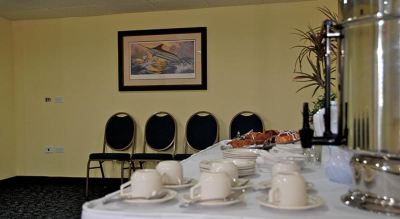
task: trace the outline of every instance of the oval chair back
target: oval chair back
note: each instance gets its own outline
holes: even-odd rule
[[[129,114],[125,113],[116,113],[108,120],[105,129],[105,135],[104,144],[112,149],[112,150],[121,151],[125,150],[132,146],[134,139],[135,127],[135,123],[133,119]],[[105,147],[102,152],[105,152]]]
[[[244,111],[235,115],[231,121],[230,126],[230,137],[231,139],[235,138],[238,134],[242,135],[252,130],[255,132],[262,132],[264,129],[263,123],[260,117],[256,114],[250,111]]]
[[[186,126],[186,144],[194,150],[199,151],[204,149],[214,144],[218,141],[219,137],[219,130],[217,121],[214,115],[206,111],[199,111],[191,116],[188,120]],[[187,153],[187,147],[185,147],[185,153]]]
[[[159,151],[164,151],[169,149],[173,146],[173,153],[175,153],[176,128],[176,123],[174,118],[169,113],[165,112],[157,112],[149,118],[146,123],[145,130],[145,139],[144,152],[146,152],[146,143],[152,150]]]

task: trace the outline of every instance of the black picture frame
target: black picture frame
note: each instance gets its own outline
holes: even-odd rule
[[[138,91],[161,90],[207,90],[207,27],[193,27],[189,28],[158,29],[146,30],[118,31],[118,61],[119,91]]]

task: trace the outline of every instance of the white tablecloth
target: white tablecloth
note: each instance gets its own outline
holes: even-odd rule
[[[262,206],[256,202],[256,197],[266,195],[267,191],[254,191],[250,190],[246,192],[244,202],[229,206],[213,207],[190,206],[189,208],[180,208],[179,206],[182,195],[188,192],[188,189],[184,190],[180,190],[176,199],[164,203],[154,204],[136,204],[126,203],[122,201],[109,203],[105,205],[102,204],[102,198],[84,203],[82,213],[82,219],[114,219],[119,218],[172,219],[188,218],[195,219],[199,218],[210,219],[218,218],[241,219],[274,218],[274,219],[285,218],[321,218],[325,219],[350,218],[359,219],[374,218],[389,218],[389,216],[364,211],[346,206],[340,202],[340,196],[344,194],[348,190],[348,186],[331,182],[325,176],[322,168],[315,166],[306,168],[302,173],[306,179],[314,184],[314,194],[321,196],[325,202],[324,206],[314,209],[293,211],[273,209]],[[184,176],[197,179],[200,175],[199,162],[206,159],[218,159],[222,158],[222,152],[219,143],[209,148],[194,155],[186,160],[182,161],[184,169]],[[258,182],[270,179],[270,172],[258,170],[256,175],[248,177],[255,186]],[[118,195],[118,191],[111,194]]]

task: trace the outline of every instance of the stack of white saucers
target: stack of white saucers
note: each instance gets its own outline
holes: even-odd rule
[[[304,154],[303,148],[302,148],[300,144],[279,144],[281,145],[277,145],[273,148],[270,150],[272,151],[287,152],[295,154]]]
[[[241,149],[228,149],[223,151],[223,156],[224,158],[237,159],[253,160],[254,162],[256,159],[258,155],[259,157],[259,149],[245,149],[239,148]]]
[[[211,166],[211,163],[214,162],[219,162],[228,160],[233,162],[237,167],[238,169],[238,173],[239,177],[253,175],[255,172],[255,161],[251,160],[237,159],[221,159],[219,160],[205,160],[201,161],[199,165],[201,171],[209,171]]]
[[[225,158],[232,161],[238,168],[238,175],[241,176],[247,176],[255,174],[256,168],[255,170],[256,164],[255,160],[237,159],[233,159]]]
[[[306,157],[303,153],[297,153],[291,152],[284,150],[272,150],[268,151],[264,151],[260,152],[260,156],[258,157],[257,158],[256,162],[260,168],[264,168],[271,169],[274,164],[280,161],[287,160],[291,161],[295,161],[301,168],[303,167],[305,163]]]

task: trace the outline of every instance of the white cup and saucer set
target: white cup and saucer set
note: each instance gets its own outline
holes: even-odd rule
[[[136,171],[131,175],[131,180],[125,183],[120,186],[120,196],[124,202],[139,204],[143,204],[160,203],[168,201],[173,199],[177,196],[177,192],[173,190],[164,188],[162,182],[162,178],[158,171],[154,169],[141,169]]]
[[[232,160],[222,159],[224,160],[217,160],[210,162],[208,170],[203,170],[200,176],[199,183],[194,186],[190,189],[190,193],[183,195],[183,203],[194,203],[198,205],[211,206],[216,206],[231,205],[243,201],[245,188],[251,186],[248,179],[239,179],[238,168]]]
[[[272,180],[268,182],[261,182],[258,186],[265,186],[269,188],[268,194],[257,198],[257,202],[261,205],[266,207],[278,209],[293,210],[303,210],[315,208],[322,206],[324,202],[322,198],[316,195],[312,194],[308,194],[308,190],[312,189],[312,183],[307,183],[303,176],[300,174],[298,166],[292,163],[286,161],[283,163],[278,163],[273,166],[272,173]]]
[[[232,190],[232,186],[233,180],[229,175],[224,172],[217,172],[205,171],[200,174],[199,182],[191,188],[189,193],[183,194],[182,199],[183,203],[181,206],[197,205],[206,206],[223,206],[235,204],[241,202],[244,198],[244,194],[242,191],[238,191]]]
[[[272,166],[272,170],[271,172],[272,178],[277,175],[280,173],[278,172],[299,172],[301,171],[301,167],[300,166],[297,162],[288,160],[283,160],[278,162]],[[272,187],[272,180],[266,180],[259,182],[256,187],[256,188],[260,190],[269,189]],[[314,184],[306,181],[306,186],[307,190],[312,190],[314,186]]]
[[[177,161],[169,160],[167,161],[162,161],[157,164],[156,169],[160,174],[161,175],[161,179],[164,188],[178,190],[188,188],[192,186],[197,182],[196,180],[191,178],[183,177],[183,169],[181,163]]]
[[[202,161],[200,165],[206,165],[207,169],[201,167],[201,171],[204,172],[223,172],[227,174],[232,178],[232,182],[231,185],[233,190],[242,190],[251,187],[252,185],[249,179],[241,178],[241,170],[240,168],[244,165],[242,164],[248,165],[252,165],[253,170],[255,167],[255,163],[250,161],[242,160],[222,159],[217,160],[203,161]]]

